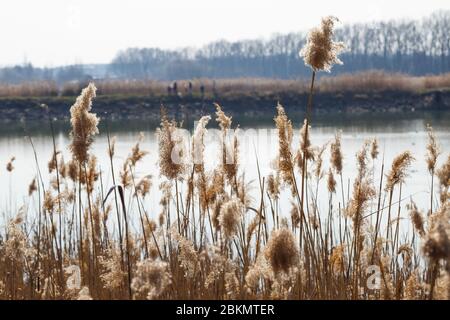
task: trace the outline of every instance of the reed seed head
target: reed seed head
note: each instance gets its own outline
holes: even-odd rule
[[[278,165],[277,163],[278,170],[284,182],[292,186],[293,184],[293,170],[294,166],[293,161],[291,147],[293,135],[293,130],[291,121],[288,118],[283,107],[279,103],[277,106],[277,115],[274,119],[278,132],[279,153],[278,156]]]
[[[306,65],[310,66],[315,71],[319,71],[321,70],[329,72],[334,64],[342,64],[342,62],[337,56],[346,48],[342,42],[335,42],[332,38],[334,34],[334,24],[339,21],[336,17],[330,16],[322,19],[320,27],[311,29],[308,35],[306,44],[300,52],[300,56],[304,59]]]
[[[427,125],[428,143],[426,148],[427,150],[426,160],[428,169],[431,174],[433,174],[436,166],[437,159],[440,153],[440,149],[436,140],[436,137],[432,128],[428,123]]]
[[[171,180],[177,179],[181,178],[183,173],[185,172],[186,166],[184,162],[184,157],[187,155],[183,144],[183,140],[174,121],[170,121],[164,116],[161,122],[160,128],[157,129],[159,152],[159,159],[158,163],[160,168],[160,174]]]
[[[375,137],[371,142],[371,149],[370,153],[372,160],[376,159],[377,158],[379,153],[378,148],[379,150],[378,141]]]
[[[37,178],[33,178],[33,179],[30,184],[28,188],[28,195],[30,196],[37,190],[36,179]]]
[[[421,237],[425,236],[424,221],[423,217],[421,213],[414,202],[412,202],[408,207],[411,220],[416,231]]]
[[[12,156],[6,166],[6,170],[9,172],[12,172],[14,169],[13,162],[15,161],[15,157],[13,155],[13,158]]]
[[[155,299],[161,296],[171,284],[171,275],[169,272],[167,263],[162,261],[147,259],[137,263],[137,268],[135,277],[133,278],[131,286],[137,298],[143,297],[149,300]]]
[[[83,89],[80,95],[70,109],[71,117],[71,123],[72,129],[70,134],[72,139],[71,143],[69,147],[74,159],[81,163],[85,163],[88,159],[88,151],[93,141],[93,137],[99,132],[97,127],[99,120],[96,115],[90,112],[92,107],[92,101],[96,94],[96,86],[91,82],[87,87]]]
[[[220,127],[223,132],[225,132],[229,129],[230,129],[232,122],[232,117],[228,117],[222,110],[221,106],[219,104],[215,103],[216,111],[216,122],[218,122]]]
[[[338,132],[335,136],[335,138],[333,142],[332,142],[330,146],[331,152],[331,157],[330,159],[332,167],[333,167],[337,174],[341,174],[342,173],[343,165],[343,157],[341,147],[341,132]]]
[[[415,160],[410,151],[405,151],[394,158],[390,171],[387,175],[386,190],[392,190],[395,185],[399,183],[403,183],[408,174],[407,170],[413,161]]]
[[[238,232],[239,224],[243,216],[245,210],[244,206],[240,200],[241,199],[234,198],[222,204],[222,206],[220,210],[219,221],[221,229],[226,239],[230,239]]]
[[[273,231],[269,239],[269,241],[265,249],[265,256],[271,266],[274,273],[277,274],[282,271],[287,274],[289,273],[289,270],[297,265],[299,261],[299,253],[294,236],[290,230],[286,228],[281,228]]]

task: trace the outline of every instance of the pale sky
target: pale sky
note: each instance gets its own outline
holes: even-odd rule
[[[188,46],[195,47],[220,39],[233,40],[253,38],[266,38],[276,33],[286,33],[306,30],[317,24],[322,16],[335,15],[344,23],[360,22],[398,18],[420,18],[438,9],[450,9],[450,0],[432,0],[422,1],[402,0],[328,0],[312,1],[290,0],[114,0],[107,1],[78,0],[2,0],[0,4],[0,36],[2,44],[0,51],[0,66],[30,62],[38,66],[54,66],[77,63],[108,63],[120,49],[131,47],[147,47],[176,48]]]

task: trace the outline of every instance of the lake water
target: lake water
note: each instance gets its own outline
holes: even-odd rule
[[[443,152],[439,159],[440,166],[450,153],[450,112],[440,113],[411,113],[407,115],[397,114],[316,116],[312,121],[312,133],[311,140],[314,145],[321,145],[333,139],[334,135],[338,130],[342,130],[342,145],[344,156],[344,179],[345,189],[356,173],[355,155],[366,139],[378,138],[380,154],[375,163],[375,184],[378,185],[382,158],[384,157],[387,171],[389,169],[393,158],[402,151],[410,150],[416,158],[402,192],[405,206],[410,197],[422,208],[428,210],[429,204],[430,176],[426,168],[425,158],[427,139],[426,124],[430,123],[433,127]],[[21,124],[3,124],[0,129],[0,211],[9,215],[27,202],[28,185],[36,174],[36,168],[33,151]],[[115,164],[117,172],[138,138],[138,133],[142,131],[145,136],[140,147],[150,153],[138,164],[136,174],[138,178],[149,174],[153,176],[153,187],[145,205],[150,215],[156,217],[159,212],[158,167],[158,147],[154,124],[143,120],[138,122],[124,121],[110,124],[111,134],[117,138]],[[266,176],[272,172],[270,164],[277,154],[277,140],[272,121],[257,121],[253,119],[232,119],[241,123],[240,172],[245,172],[245,179],[254,187],[255,207],[259,200],[255,150],[258,157],[262,176]],[[44,123],[26,124],[35,144],[39,165],[43,173],[44,180],[48,184],[47,163],[52,153],[52,143],[49,125]],[[104,123],[100,123],[100,134],[96,138],[91,150],[99,158],[99,165],[103,173],[103,181],[106,191],[112,184],[107,153],[107,140]],[[67,148],[69,142],[68,123],[55,123],[57,149],[61,151],[65,159],[70,159],[70,154]],[[206,165],[210,170],[218,161],[218,144],[207,140],[206,151]],[[319,188],[319,210],[326,211],[328,207],[328,194],[326,190],[326,180],[323,179]],[[286,191],[280,204],[280,209],[288,214],[290,209],[289,191]],[[294,149],[298,147],[298,130],[302,119],[292,119],[295,128]],[[13,173],[6,172],[6,164],[13,155],[15,159]],[[328,172],[329,162],[329,147],[324,157],[323,169]],[[340,184],[338,184],[338,195],[340,195]],[[194,128],[191,123],[189,129]]]

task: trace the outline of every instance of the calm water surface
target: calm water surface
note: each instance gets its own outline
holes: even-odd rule
[[[426,124],[430,123],[434,129],[442,150],[438,165],[441,165],[450,152],[450,112],[428,114],[418,113],[409,115],[391,114],[348,116],[341,115],[316,117],[312,123],[312,143],[319,146],[330,141],[338,130],[342,130],[342,145],[344,156],[344,179],[346,198],[348,184],[356,175],[355,155],[366,139],[378,138],[381,153],[374,164],[375,171],[374,179],[377,186],[379,182],[380,170],[383,156],[388,169],[394,157],[402,151],[410,150],[416,158],[402,192],[403,197],[402,208],[412,197],[420,207],[428,210],[429,204],[430,176],[426,168],[425,157],[427,139]],[[36,174],[36,167],[33,151],[25,135],[22,124],[2,124],[0,130],[0,207],[4,217],[5,212],[13,212],[23,205],[29,203],[27,195],[28,185]],[[154,123],[143,121],[123,121],[110,124],[111,135],[116,136],[117,141],[116,146],[115,166],[118,171],[138,138],[139,132],[143,132],[145,136],[140,148],[150,152],[138,165],[136,173],[138,178],[149,174],[153,176],[153,186],[146,204],[149,214],[155,217],[159,212],[159,181],[157,159],[158,148]],[[256,205],[259,200],[255,150],[258,157],[261,173],[264,177],[273,172],[270,164],[277,154],[277,140],[273,122],[269,120],[257,121],[253,119],[232,119],[241,124],[240,169],[252,187]],[[48,183],[47,163],[52,153],[52,140],[48,124],[26,124],[35,144],[39,165],[43,173],[44,181]],[[91,150],[97,156],[106,190],[112,185],[107,151],[107,139],[103,122]],[[55,124],[57,149],[62,151],[64,159],[71,159],[67,146],[69,142],[68,124]],[[217,164],[219,148],[216,141],[206,140],[206,165],[210,170]],[[328,197],[325,178],[319,188],[319,210],[326,213],[328,206]],[[289,213],[290,205],[289,192],[286,192],[280,204],[280,209]],[[298,130],[302,119],[292,119],[295,127],[294,148],[298,147]],[[5,169],[6,164],[11,156],[15,156],[14,171],[9,174]],[[329,163],[329,148],[324,157],[323,171],[328,171]],[[311,190],[315,190],[315,180],[311,186]],[[188,129],[192,130],[194,124],[190,124]]]

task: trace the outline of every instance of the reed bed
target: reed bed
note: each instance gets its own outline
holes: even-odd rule
[[[347,192],[342,162],[354,156],[342,154],[340,132],[322,147],[311,144],[309,115],[299,130],[300,141],[298,149],[293,149],[294,126],[282,106],[277,105],[274,120],[278,135],[278,157],[272,162],[273,172],[267,176],[259,175],[253,183],[247,180],[239,164],[240,155],[238,128],[219,104],[214,118],[206,114],[199,121],[188,144],[180,135],[179,124],[162,113],[158,136],[158,150],[148,150],[158,153],[161,183],[155,186],[151,176],[138,176],[138,167],[149,151],[142,150],[139,138],[120,168],[114,166],[116,142],[107,129],[109,168],[100,168],[90,148],[98,132],[98,118],[92,111],[92,103],[96,95],[96,87],[89,83],[70,109],[72,127],[69,160],[63,158],[55,143],[47,168],[40,168],[36,157],[36,174],[29,185],[29,198],[17,213],[10,213],[0,240],[0,298],[5,299],[391,299],[449,299],[450,295],[450,154],[439,167],[437,158],[444,157],[432,129],[428,126],[427,167],[433,182],[430,186],[430,207],[419,209],[411,198],[403,199],[401,190],[405,188],[406,180],[417,156],[405,149],[390,163],[385,164],[376,139],[364,142],[354,159],[358,173]],[[313,107],[315,73],[337,64],[341,44],[331,41],[334,18],[325,18],[320,28],[313,30],[301,55],[312,69],[307,111]],[[221,134],[218,166],[210,170],[206,170],[204,146],[209,121],[217,121]],[[162,191],[158,212],[151,212],[145,205],[145,200],[156,187]],[[326,212],[318,211],[318,188],[326,188],[329,206]],[[290,199],[291,211],[282,213],[279,205],[280,199]],[[400,219],[409,219],[411,231],[399,228]],[[42,180],[42,170],[49,170],[51,181]],[[7,166],[8,175],[14,174],[13,157]],[[330,164],[323,162],[324,153],[330,153]],[[114,185],[103,185],[109,175]],[[138,228],[131,228],[132,221],[137,221]],[[34,140],[29,136],[31,149]],[[258,159],[255,164],[260,173]],[[408,213],[403,209],[408,203]]]
[[[292,80],[267,78],[248,78],[220,79],[199,78],[197,79],[182,79],[173,82],[153,80],[100,79],[96,81],[99,96],[122,95],[141,95],[161,97],[169,95],[168,88],[173,86],[174,82],[177,82],[177,92],[171,91],[170,95],[177,95],[181,97],[202,97],[201,88],[204,87],[204,97],[208,98],[217,97],[237,97],[257,95],[273,95],[309,93],[309,81],[305,79]],[[381,70],[371,70],[335,76],[321,76],[316,85],[316,91],[329,93],[348,92],[378,92],[389,91],[412,92],[423,92],[429,90],[448,90],[450,86],[450,74],[415,76],[397,73],[398,74],[387,73]],[[60,86],[52,82],[36,82],[17,84],[0,84],[0,97],[10,98],[27,97],[77,96],[85,84],[79,82],[71,82],[65,83]],[[192,86],[192,90],[189,89],[189,82]]]

